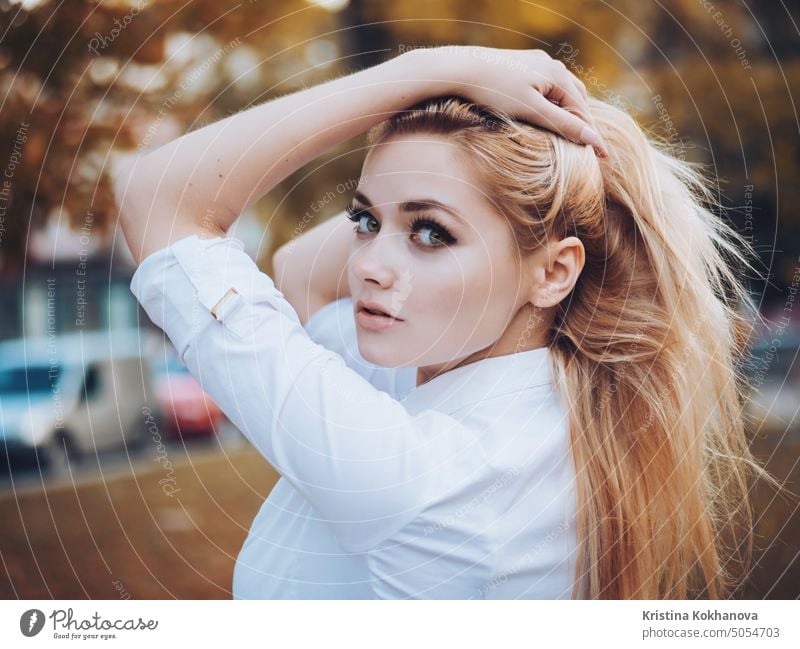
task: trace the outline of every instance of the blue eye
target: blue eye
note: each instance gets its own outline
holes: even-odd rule
[[[430,244],[424,244],[424,247],[439,247],[452,244],[457,240],[448,232],[446,228],[431,218],[420,217],[416,217],[412,222],[412,231],[417,233],[421,230],[429,230],[428,240],[434,242]]]
[[[370,220],[374,223],[378,223],[370,213],[364,210],[358,210],[349,206],[347,208],[346,206],[347,218],[357,223],[354,231],[364,233],[364,231],[360,229],[365,222]]]
[[[454,244],[457,240],[450,234],[446,227],[431,217],[424,217],[416,216],[411,223],[412,237],[421,248],[436,248]],[[378,231],[380,224],[368,211],[351,206],[346,207],[347,218],[357,223],[353,231],[358,234],[367,234]],[[426,243],[420,243],[419,231],[429,231],[422,239]],[[368,230],[362,230],[363,225]]]

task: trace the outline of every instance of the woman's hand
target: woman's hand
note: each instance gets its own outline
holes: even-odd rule
[[[607,147],[593,126],[588,106],[588,94],[584,85],[562,62],[552,58],[544,50],[525,50],[503,49],[474,46],[444,46],[435,48],[411,50],[424,67],[433,70],[443,70],[445,75],[456,84],[457,93],[474,102],[503,111],[513,117],[522,119],[553,131],[575,142],[592,145],[600,156],[608,155]]]

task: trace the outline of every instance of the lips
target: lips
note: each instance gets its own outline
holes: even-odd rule
[[[359,300],[357,303],[357,311],[365,311],[373,314],[387,316],[399,321],[403,320],[394,315],[388,310],[383,308],[380,304],[372,302]]]
[[[370,313],[377,315],[384,315],[388,316],[390,314],[383,313],[385,312],[370,309],[365,307],[364,310],[365,310]]]

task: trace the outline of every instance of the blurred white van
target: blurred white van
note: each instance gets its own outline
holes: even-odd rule
[[[137,329],[132,330],[80,332],[41,338],[23,338],[0,342],[0,464],[43,466],[55,471],[65,468],[68,461],[79,461],[82,457],[109,449],[118,449],[143,443],[147,433],[143,413],[150,390],[151,373],[144,349],[146,334]]]

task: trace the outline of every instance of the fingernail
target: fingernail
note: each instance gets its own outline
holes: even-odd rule
[[[584,125],[579,136],[582,143],[592,145],[596,152],[603,157],[607,157],[607,151],[603,142],[599,135],[595,131]]]

